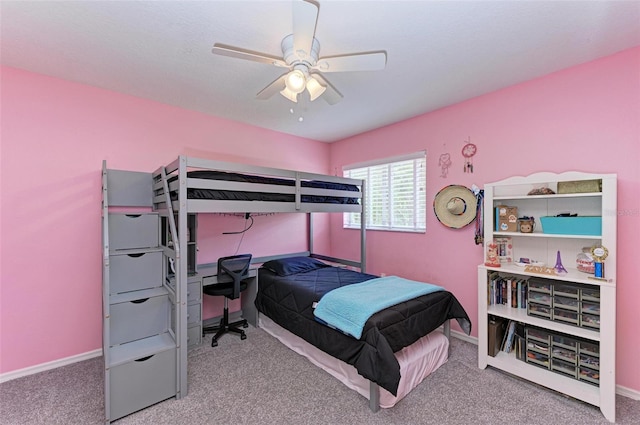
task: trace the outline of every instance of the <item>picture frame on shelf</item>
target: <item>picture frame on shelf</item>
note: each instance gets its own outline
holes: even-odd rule
[[[497,246],[497,252],[499,261],[501,264],[512,263],[513,261],[513,246],[511,237],[502,236],[500,237],[495,237],[494,242]]]

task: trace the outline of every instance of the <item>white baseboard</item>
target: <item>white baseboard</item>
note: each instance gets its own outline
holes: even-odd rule
[[[5,373],[0,374],[0,383],[6,382],[11,380],[49,370],[97,357],[102,356],[102,349],[97,349],[92,351],[41,364]]]
[[[637,401],[640,401],[640,391],[635,390],[625,387],[618,385],[616,387],[616,394],[630,398]]]
[[[6,382],[11,380],[45,371],[52,370],[64,366],[97,357],[102,356],[102,349],[100,348],[92,351],[53,361],[13,371],[0,374],[0,383]],[[221,316],[216,316],[218,317],[210,318],[203,322],[203,326],[208,325],[213,325],[219,323]],[[241,311],[230,313],[230,320],[239,320],[241,317]]]
[[[472,344],[477,345],[477,339],[478,338],[467,335],[464,333],[460,331],[454,330],[452,328],[451,332],[451,336],[464,341],[468,342]]]
[[[630,398],[634,400],[640,400],[640,391],[632,389],[618,385],[616,385],[616,394]],[[451,330],[451,336],[470,343],[477,345],[477,338],[469,336],[459,331]]]

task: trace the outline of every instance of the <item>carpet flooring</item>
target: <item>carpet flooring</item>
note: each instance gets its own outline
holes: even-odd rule
[[[189,351],[189,395],[179,400],[170,399],[115,421],[117,425],[166,424],[297,424],[435,424],[523,424],[566,425],[570,424],[599,425],[608,423],[597,408],[490,368],[481,371],[477,366],[477,346],[452,337],[451,359],[394,407],[374,413],[369,410],[367,400],[283,345],[264,331],[250,327],[244,342],[234,335],[224,335],[216,348],[209,347],[210,337]],[[101,357],[10,381],[0,384],[0,425],[74,424],[86,425],[103,423],[103,366]],[[616,419],[619,424],[640,424],[640,401],[617,395]]]

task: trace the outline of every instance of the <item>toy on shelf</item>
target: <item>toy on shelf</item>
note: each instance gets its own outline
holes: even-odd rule
[[[531,233],[534,231],[535,227],[535,221],[534,217],[524,216],[519,218],[518,219],[518,228],[521,233]]]
[[[577,255],[576,260],[576,265],[577,270],[581,272],[586,273],[593,275],[595,271],[595,265],[593,257],[591,253],[591,247],[584,247],[581,252]]]
[[[595,246],[591,249],[591,253],[594,259],[594,274],[596,278],[605,279],[604,270],[604,261],[607,257],[609,253],[607,248],[603,246]]]
[[[498,255],[498,245],[492,242],[487,245],[487,252],[486,257],[485,266],[492,267],[500,267],[500,261]]]
[[[554,267],[550,267],[534,265],[526,265],[524,269],[525,272],[542,274],[549,275],[557,275],[556,270]]]
[[[557,251],[556,262],[554,268],[557,274],[564,274],[568,273],[564,266],[563,265],[561,259],[561,255],[559,250]]]
[[[537,188],[533,189],[526,194],[532,196],[539,195],[548,195],[555,194],[555,192],[551,189],[547,187],[539,187],[541,188]]]

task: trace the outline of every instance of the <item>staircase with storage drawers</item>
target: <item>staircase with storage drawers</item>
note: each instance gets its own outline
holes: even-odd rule
[[[179,396],[180,347],[178,335],[181,331],[173,319],[181,306],[166,280],[166,259],[161,242],[161,223],[159,214],[151,212],[152,174],[107,169],[103,161],[103,328],[105,419],[107,423],[166,399]],[[126,208],[126,212],[118,212],[117,207]]]

